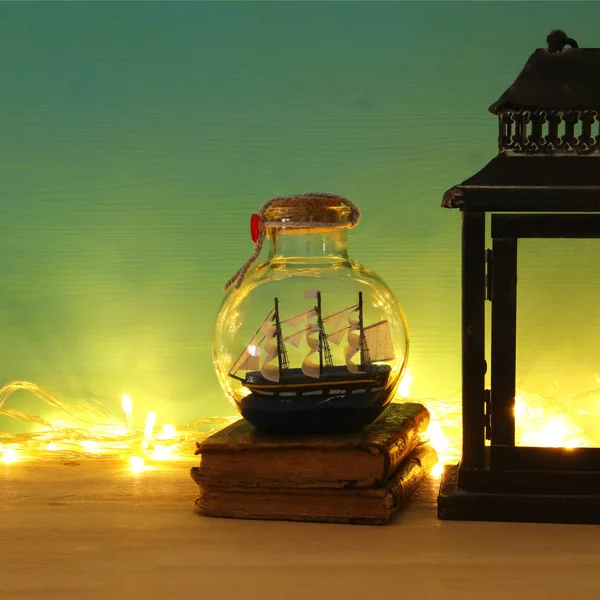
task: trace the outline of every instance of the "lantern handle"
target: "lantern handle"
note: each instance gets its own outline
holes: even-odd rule
[[[578,43],[573,39],[568,36],[564,30],[557,29],[550,32],[547,37],[548,51],[551,53],[561,52],[567,44],[572,48],[579,48]]]

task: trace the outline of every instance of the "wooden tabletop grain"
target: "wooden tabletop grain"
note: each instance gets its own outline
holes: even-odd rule
[[[190,462],[176,462],[134,476],[125,463],[98,461],[65,466],[61,463],[19,463],[0,466],[0,598],[4,600],[37,598],[45,600],[198,598],[211,600],[246,599],[322,599],[366,600],[384,597],[455,598],[571,598],[576,600],[599,597],[600,530],[594,526],[452,522],[438,522],[435,511],[436,482],[431,480],[422,485],[410,506],[391,525],[380,527],[231,520],[200,517],[191,510],[196,488],[189,477]]]

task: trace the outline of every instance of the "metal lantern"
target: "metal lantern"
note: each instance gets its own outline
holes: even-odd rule
[[[520,238],[600,238],[600,49],[582,49],[562,31],[554,30],[547,38],[548,48],[536,50],[512,86],[489,109],[499,120],[499,153],[481,171],[444,194],[443,208],[459,208],[462,214],[462,408],[463,434],[461,464],[445,468],[438,500],[438,516],[442,519],[533,521],[600,523],[600,448],[560,448],[518,446],[515,442],[517,259]],[[486,302],[491,302],[491,330],[490,384],[486,387]],[[490,213],[492,247],[486,247],[486,213]]]

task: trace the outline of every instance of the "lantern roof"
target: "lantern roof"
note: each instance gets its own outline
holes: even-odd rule
[[[548,48],[535,50],[513,85],[488,109],[499,118],[499,154],[476,174],[446,192],[442,207],[481,211],[573,211],[600,212],[600,70],[600,49],[583,49],[563,31],[556,30],[547,35]]]
[[[548,49],[536,49],[515,81],[489,109],[492,113],[497,115],[506,110],[540,109],[569,110],[600,110],[600,48],[566,48],[555,52]]]

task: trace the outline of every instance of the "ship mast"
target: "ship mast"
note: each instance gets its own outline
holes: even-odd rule
[[[279,302],[277,296],[274,300],[275,305],[274,314],[274,318],[276,329],[278,364],[280,370],[289,368],[289,361],[286,348],[283,339],[279,311]]]
[[[327,367],[333,368],[333,358],[330,350],[329,343],[324,328],[321,309],[321,292],[317,290],[317,304],[316,308],[317,314],[317,321],[319,328],[319,363],[320,373],[323,373],[324,362]]]
[[[363,301],[362,290],[359,294],[358,314],[359,318],[360,349],[360,369],[367,372],[371,372],[371,361],[368,347],[364,331],[363,318]]]
[[[321,310],[321,295],[320,290],[317,294],[317,314],[319,329],[319,363],[320,373],[324,372],[323,371],[323,343],[324,339],[323,332],[323,324]]]

